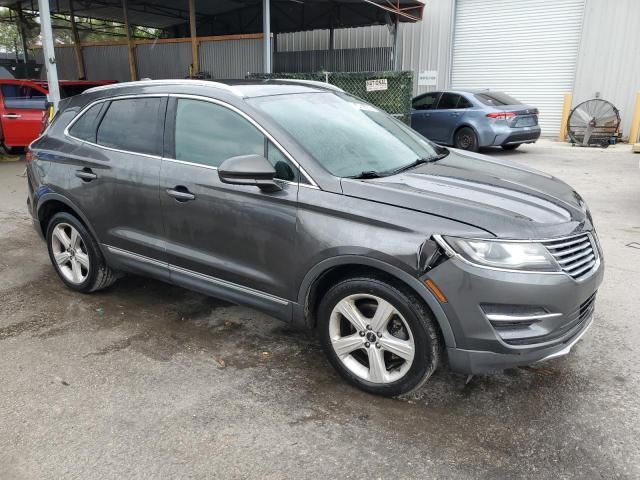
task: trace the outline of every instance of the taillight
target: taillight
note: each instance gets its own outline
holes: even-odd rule
[[[517,115],[513,112],[494,112],[486,114],[486,117],[498,120],[508,120],[512,119]]]
[[[27,149],[25,156],[26,163],[31,163],[33,159],[33,154],[31,150],[29,149]]]

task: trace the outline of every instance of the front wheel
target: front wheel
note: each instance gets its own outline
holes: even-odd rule
[[[421,300],[408,290],[372,277],[346,279],[330,289],[321,301],[318,313],[319,337],[330,362],[348,382],[367,392],[385,396],[396,396],[419,388],[432,374],[438,366],[441,354],[437,327],[431,313]]]
[[[477,152],[479,148],[477,136],[472,128],[466,127],[462,127],[455,133],[454,140],[454,146],[459,149],[468,150],[468,151]]]

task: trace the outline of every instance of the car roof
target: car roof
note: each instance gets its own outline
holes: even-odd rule
[[[341,89],[332,85],[317,81],[288,79],[226,80],[220,80],[166,79],[164,80],[143,80],[132,82],[125,82],[99,86],[87,90],[82,94],[90,94],[95,92],[108,93],[113,92],[114,94],[120,89],[137,87],[141,88],[157,86],[178,86],[201,87],[223,90],[243,98],[289,94],[334,91],[342,91]]]

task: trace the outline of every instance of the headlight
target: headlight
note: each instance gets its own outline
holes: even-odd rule
[[[446,237],[446,241],[457,253],[470,262],[484,266],[507,269],[520,270],[549,271],[561,271],[559,265],[542,244],[531,242],[510,242],[489,240],[467,239],[451,237]]]

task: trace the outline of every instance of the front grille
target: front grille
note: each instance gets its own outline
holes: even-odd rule
[[[504,339],[506,343],[513,345],[529,345],[549,342],[560,339],[566,336],[572,337],[574,333],[580,330],[585,322],[590,318],[594,311],[595,307],[595,303],[596,293],[594,293],[575,310],[566,316],[567,321],[560,327],[545,335],[532,337]]]
[[[544,241],[543,243],[547,249],[560,265],[563,271],[570,275],[574,279],[579,280],[588,276],[597,264],[597,251],[594,247],[593,241],[589,233],[584,233],[577,236],[555,240]]]

